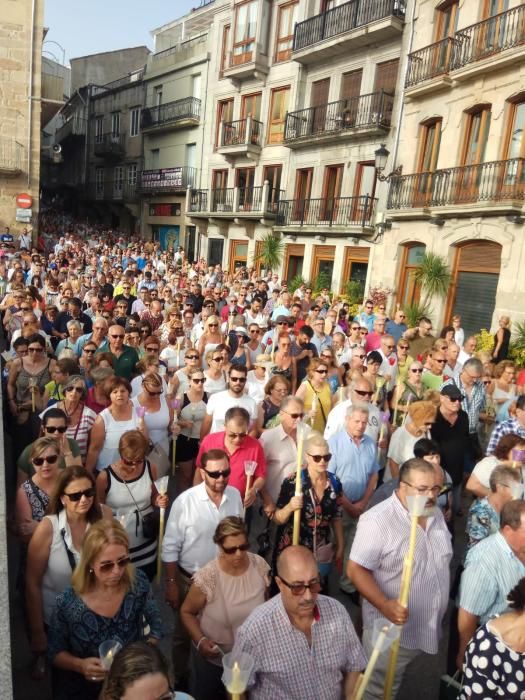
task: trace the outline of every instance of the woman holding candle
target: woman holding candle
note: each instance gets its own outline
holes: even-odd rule
[[[340,570],[342,564],[344,545],[342,518],[342,487],[339,479],[328,471],[328,465],[331,457],[328,444],[320,433],[312,432],[305,441],[304,452],[307,467],[301,471],[301,496],[296,496],[296,473],[292,474],[283,481],[277,501],[273,522],[278,525],[274,555],[274,561],[281,551],[292,543],[293,527],[292,513],[300,511],[299,543],[309,548],[314,553],[326,588],[327,578],[334,560]]]
[[[327,364],[320,358],[312,358],[308,366],[307,373],[307,377],[299,387],[295,395],[303,401],[305,410],[309,417],[313,429],[319,432],[324,432],[328,415],[332,407],[332,397],[330,387],[327,380],[328,370]]]
[[[221,656],[232,649],[236,632],[253,610],[265,600],[269,584],[269,567],[262,557],[248,552],[249,546],[247,529],[243,520],[235,515],[222,519],[216,529],[213,540],[218,548],[219,556],[198,571],[193,577],[193,582],[181,608],[181,618],[193,641],[191,652],[191,692],[195,700],[226,700],[227,695],[221,680],[222,672]]]
[[[154,483],[157,478],[157,467],[146,459],[150,444],[138,430],[124,432],[119,442],[119,459],[99,473],[96,483],[97,495],[100,503],[104,503],[111,508],[117,518],[122,518],[129,539],[131,550],[131,562],[143,571],[151,582],[156,572],[157,534],[153,532],[148,515],[153,512],[153,507],[166,508],[168,504],[168,497],[159,495]]]
[[[64,387],[64,400],[57,403],[56,407],[64,411],[68,420],[68,428],[66,432],[66,436],[74,439],[79,447],[82,461],[85,462],[87,454],[91,430],[96,418],[96,413],[85,405],[85,400],[87,396],[87,391],[85,381],[80,375],[72,375],[68,380]]]
[[[388,454],[388,465],[390,472],[390,478],[397,478],[399,475],[399,466],[413,457],[414,451],[414,445],[421,437],[429,437],[429,433],[436,419],[437,409],[435,405],[429,401],[417,401],[408,405],[407,411],[410,420],[394,431],[389,445]],[[385,474],[385,481],[389,480]]]
[[[169,383],[169,393],[173,395],[182,395],[188,390],[190,385],[189,376],[191,370],[195,368],[199,368],[201,363],[199,352],[191,348],[187,348],[184,354],[184,360],[185,366],[182,368],[177,370]]]
[[[197,367],[189,369],[189,386],[182,399],[177,420],[180,430],[177,440],[177,462],[179,469],[179,487],[182,492],[192,485],[196,458],[199,450],[201,425],[205,415],[208,396],[204,389],[206,380],[203,370]]]
[[[96,418],[91,431],[90,442],[86,462],[86,468],[91,471],[95,470],[100,471],[118,459],[118,447],[120,436],[128,430],[140,430],[145,437],[149,438],[143,416],[139,417],[130,399],[131,389],[130,383],[123,377],[114,376],[106,381],[105,390],[110,402],[108,407],[101,412]]]
[[[328,370],[327,379],[330,386],[331,393],[335,395],[341,385],[342,386],[340,369],[335,366],[335,358],[334,353],[331,347],[325,347],[320,354],[320,358],[326,362]]]
[[[221,352],[222,348],[227,346],[220,345],[215,348],[208,351],[205,358],[208,368],[203,372],[206,380],[204,387],[208,397],[220,391],[224,391],[227,387],[227,375],[224,369],[224,360]]]
[[[425,392],[425,388],[422,384],[423,366],[419,361],[413,361],[408,370],[408,378],[397,382],[392,396],[391,407],[393,411],[394,419],[393,423],[397,428],[404,424],[410,404],[422,400]]]
[[[257,428],[260,433],[277,425],[281,404],[284,398],[290,394],[291,386],[289,381],[283,377],[278,375],[272,377],[267,383],[265,387],[265,397],[258,409]]]
[[[106,671],[99,656],[99,646],[103,641],[114,639],[124,645],[144,638],[144,628],[149,627],[147,641],[156,644],[162,635],[161,617],[146,577],[141,570],[134,570],[130,563],[129,544],[126,532],[117,521],[95,523],[86,535],[80,560],[72,576],[71,585],[57,599],[49,636],[49,655],[56,670],[53,692],[53,700],[98,700]]]
[[[169,454],[169,434],[170,428],[173,422],[173,409],[169,404],[164,391],[164,385],[163,380],[158,374],[150,373],[145,375],[142,381],[142,391],[132,399],[132,403],[135,410],[139,415],[140,408],[144,409],[144,420],[149,436],[150,441],[153,446],[162,448],[167,457]],[[165,465],[167,470],[169,465]]]
[[[160,353],[160,359],[166,364],[168,373],[170,376],[178,370],[180,364],[181,352],[181,345],[178,341],[179,337],[175,331],[171,330],[170,331],[167,338],[167,344]]]

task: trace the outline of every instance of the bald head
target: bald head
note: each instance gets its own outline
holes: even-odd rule
[[[307,581],[311,578],[317,576],[318,569],[317,564],[312,551],[302,545],[292,545],[283,550],[277,560],[277,570],[278,576],[290,582],[299,581]]]

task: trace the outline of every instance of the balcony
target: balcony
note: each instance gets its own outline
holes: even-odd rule
[[[385,134],[390,128],[394,96],[382,91],[288,113],[286,118],[284,138],[284,143],[291,148],[297,148],[350,138],[379,136]]]
[[[141,130],[144,132],[172,130],[198,126],[200,122],[201,100],[194,97],[188,97],[177,100],[154,107],[146,107],[141,110]]]
[[[109,160],[117,160],[122,158],[124,154],[124,134],[107,133],[95,137],[94,150],[94,155],[97,157],[105,158]]]
[[[395,178],[391,183],[388,198],[387,209],[391,211],[391,217],[399,219],[416,218],[429,218],[436,209],[440,216],[460,217],[481,214],[493,214],[521,212],[525,199],[525,158],[514,159],[461,166],[428,172],[405,175]]]
[[[6,138],[8,139],[0,139],[0,176],[7,177],[18,177],[22,172],[22,156],[23,148],[24,147],[13,139]]]
[[[220,128],[218,152],[222,154],[227,158],[234,158],[238,157],[255,158],[261,153],[263,125],[260,121],[249,116],[247,118],[235,121],[225,122],[221,122]]]
[[[182,166],[164,169],[150,170],[143,170],[139,175],[137,186],[138,192],[141,194],[155,196],[165,194],[185,194],[188,187],[193,187],[197,179],[197,169],[192,167]]]
[[[403,29],[405,13],[405,0],[351,0],[295,25],[292,58],[300,63],[306,65],[333,57],[340,57],[344,52],[375,43],[379,43],[399,36]]]
[[[86,119],[77,114],[74,114],[57,129],[55,136],[55,142],[60,143],[71,137],[85,137],[86,133]]]
[[[279,201],[285,192],[270,187],[266,181],[262,186],[239,187],[229,188],[217,188],[209,190],[193,190],[189,195],[187,210],[190,216],[197,218],[206,218],[214,220],[227,219],[236,221],[245,220],[258,220],[276,217]]]
[[[281,200],[278,207],[275,228],[290,233],[302,233],[306,232],[337,234],[359,233],[367,229],[373,230],[374,218],[377,200],[366,195],[357,197],[343,197],[312,199]]]
[[[112,202],[133,202],[138,199],[137,184],[134,182],[129,182],[122,180],[108,180],[101,182],[91,182],[88,186],[88,193],[90,198],[97,201]]]
[[[156,53],[151,55],[148,59],[147,73],[149,77],[160,75],[171,70],[175,67],[179,69],[185,66],[189,66],[204,59],[207,55],[207,45],[208,33],[203,33],[174,45]]]
[[[453,37],[445,39],[410,54],[406,82],[407,96],[423,95],[433,90],[451,85],[453,80],[459,82],[505,67],[523,62],[525,55],[525,3],[514,8],[457,31]]]
[[[243,52],[231,51],[227,53],[225,65],[220,76],[222,78],[229,78],[238,85],[246,80],[262,80],[269,73],[268,54],[264,53],[261,44],[253,44],[241,47]]]

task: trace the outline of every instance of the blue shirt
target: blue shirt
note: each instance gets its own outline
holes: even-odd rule
[[[373,330],[374,323],[376,319],[376,315],[373,313],[369,315],[365,312],[361,312],[360,314],[354,317],[354,321],[358,322],[362,326],[366,326],[371,333]]]
[[[333,435],[328,441],[332,457],[329,464],[329,471],[335,474],[341,482],[344,494],[351,502],[359,501],[363,496],[370,478],[380,470],[376,455],[376,443],[366,434],[361,439],[359,447],[345,429]]]
[[[401,338],[403,334],[407,329],[407,325],[404,323],[399,323],[399,324],[392,320],[390,320],[386,323],[385,330],[386,334],[391,335],[395,339],[396,345]]]

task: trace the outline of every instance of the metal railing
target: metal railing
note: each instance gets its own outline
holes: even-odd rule
[[[467,165],[427,172],[399,176],[391,181],[387,205],[387,209],[405,209],[425,207],[437,207],[486,202],[500,202],[525,199],[525,158],[516,158],[507,160],[488,162],[472,165]]]
[[[81,116],[78,114],[74,114],[58,128],[56,132],[55,138],[57,142],[61,141],[70,136],[86,136],[86,126],[87,122],[86,118]]]
[[[211,212],[233,212],[234,194],[234,188],[211,189]]]
[[[208,211],[208,194],[207,190],[192,190],[190,193],[190,201],[189,208],[190,212],[204,212]]]
[[[305,137],[338,132],[348,129],[370,126],[390,126],[394,98],[392,94],[382,91],[360,96],[288,113],[286,117],[284,138],[285,142],[292,141]]]
[[[141,129],[146,129],[189,119],[200,120],[201,104],[201,99],[194,97],[188,97],[153,107],[146,107],[141,110]]]
[[[173,168],[144,170],[139,173],[138,180],[138,191],[145,194],[155,192],[169,192],[185,190],[189,187],[193,187],[197,179],[197,169],[189,166],[178,166]]]
[[[334,37],[370,23],[391,16],[404,18],[406,6],[405,0],[350,0],[350,1],[296,24],[294,34],[293,51],[298,51],[326,39]]]
[[[238,187],[238,211],[261,211],[262,195],[263,186]]]
[[[190,195],[189,208],[190,212],[209,212],[238,214],[254,212],[259,216],[266,214],[277,214],[279,203],[284,196],[284,191],[266,185],[245,187],[224,188],[211,190],[209,196],[207,190],[191,190]]]
[[[95,137],[94,148],[94,152],[95,156],[106,156],[110,155],[115,156],[119,156],[123,154],[124,150],[124,135],[122,132],[118,134],[114,133],[107,133],[103,134],[99,137]]]
[[[525,4],[516,7],[464,28],[456,32],[453,37],[449,37],[421,49],[410,54],[406,82],[406,87],[413,86],[421,82],[463,67],[469,64],[479,61],[508,49],[525,43]]]
[[[136,182],[129,182],[123,179],[109,179],[102,182],[89,182],[87,188],[90,198],[99,201],[131,201],[136,199],[138,191]]]
[[[156,53],[151,56],[151,61],[156,61],[161,60],[171,55],[183,54],[194,49],[198,45],[207,41],[207,33],[203,33],[165,49]]]
[[[378,199],[366,195],[357,197],[343,197],[311,199],[280,200],[278,207],[276,224],[282,226],[297,226],[322,227],[345,226],[366,226],[371,225]]]
[[[227,122],[222,122],[220,145],[222,147],[240,145],[254,145],[261,146],[261,140],[263,129],[262,121],[249,117],[244,119]]]
[[[15,173],[21,171],[22,167],[22,158],[23,146],[12,138],[8,139],[0,139],[0,171],[7,172],[11,172]]]

